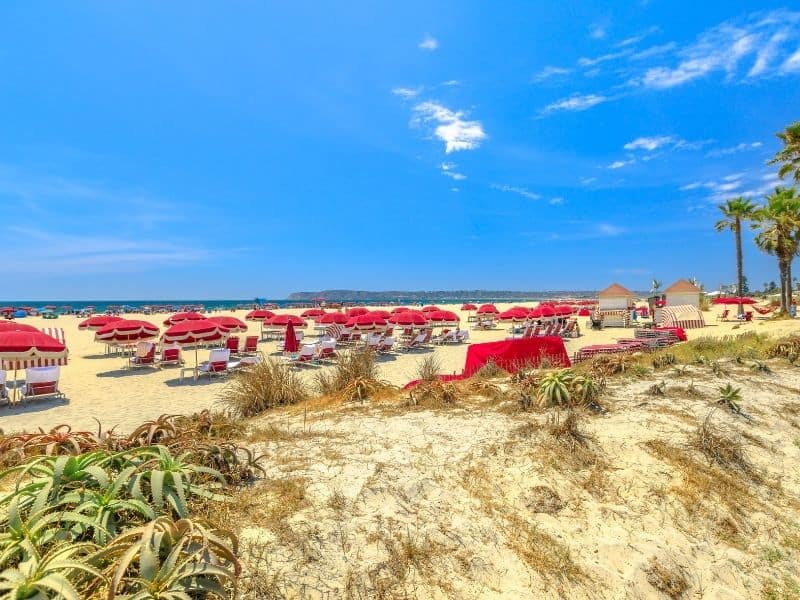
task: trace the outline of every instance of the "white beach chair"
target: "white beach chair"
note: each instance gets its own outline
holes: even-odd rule
[[[155,344],[147,341],[140,341],[137,345],[135,355],[129,359],[129,367],[151,366],[156,366],[155,351]]]
[[[4,403],[8,401],[7,380],[7,374],[5,370],[0,370],[0,402]]]
[[[299,354],[295,357],[286,359],[289,364],[294,365],[301,365],[314,362],[317,356],[317,344],[304,344],[300,349]]]
[[[336,356],[335,347],[336,349],[336,342],[333,340],[321,340],[317,360],[323,361],[324,360],[333,360]]]
[[[58,386],[60,377],[60,367],[56,366],[50,367],[34,367],[26,369],[25,383],[22,389],[22,394],[21,398],[23,401],[31,399],[46,397],[55,397],[60,398],[65,395],[60,391]]]
[[[470,334],[468,330],[461,330],[457,332],[455,337],[457,342],[460,343],[467,343],[470,337]]]
[[[198,376],[203,375],[221,375],[229,373],[231,368],[239,363],[230,363],[230,350],[227,348],[215,349],[210,351],[209,357],[208,361],[200,364],[197,368],[197,372]]]
[[[377,352],[382,354],[391,352],[396,341],[396,338],[393,336],[388,336],[383,339],[378,347]]]

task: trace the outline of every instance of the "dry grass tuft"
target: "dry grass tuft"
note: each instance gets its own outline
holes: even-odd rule
[[[683,598],[690,586],[685,570],[680,566],[671,564],[667,566],[661,562],[654,556],[650,560],[649,565],[645,571],[648,581],[653,587],[674,600]]]
[[[282,363],[273,359],[269,359],[235,375],[223,392],[221,397],[222,401],[234,415],[242,417],[253,416],[278,406],[290,405],[307,400],[309,395],[303,382],[297,374]]]
[[[721,427],[712,422],[713,411],[711,411],[699,426],[692,441],[692,446],[704,454],[710,462],[717,465],[726,470],[738,470],[755,482],[762,480],[747,456],[741,439],[741,435],[733,431],[723,431]]]
[[[473,377],[478,378],[488,379],[502,377],[508,377],[509,373],[505,370],[497,365],[493,360],[490,360],[482,366],[479,370],[474,373]]]
[[[418,361],[414,379],[424,382],[430,382],[437,381],[439,374],[441,371],[441,362],[436,354],[437,353],[429,353]]]
[[[338,353],[339,357],[333,368],[319,371],[315,374],[315,389],[323,396],[340,398],[345,401],[363,401],[379,395],[394,387],[378,379],[378,368],[375,353],[369,349],[352,349]]]
[[[565,503],[557,493],[549,487],[540,485],[532,488],[525,502],[526,507],[535,513],[555,514],[561,511],[564,507]]]
[[[461,388],[452,383],[448,383],[437,380],[431,381],[423,381],[409,390],[407,401],[407,406],[419,407],[429,409],[435,409],[450,408],[456,405],[457,401],[462,394]]]

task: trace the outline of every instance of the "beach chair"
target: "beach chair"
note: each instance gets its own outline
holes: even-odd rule
[[[7,374],[5,370],[0,370],[0,402],[4,403],[8,402],[7,379]]]
[[[231,336],[227,338],[225,347],[229,350],[231,355],[235,355],[239,354],[240,348],[240,338],[237,336]]]
[[[573,320],[569,320],[558,334],[562,337],[577,337],[576,330],[577,325],[577,321]]]
[[[246,354],[254,354],[258,353],[258,336],[247,336],[245,339],[245,343],[243,353]]]
[[[469,330],[461,330],[456,332],[455,339],[457,343],[465,343],[469,341],[470,335]]]
[[[370,350],[376,351],[380,345],[382,338],[383,337],[379,334],[372,333],[368,335],[366,342],[367,342],[367,348]]]
[[[336,342],[333,340],[324,340],[320,342],[320,347],[319,352],[317,356],[317,360],[324,361],[334,360],[336,357]]]
[[[383,354],[391,352],[396,341],[395,336],[386,336],[381,342],[376,352]]]
[[[155,352],[156,348],[154,343],[145,341],[140,341],[137,345],[135,355],[129,359],[129,367],[133,368],[136,367],[150,366],[152,367],[156,366]]]
[[[296,357],[286,358],[285,360],[291,365],[298,366],[311,363],[317,358],[317,346],[314,344],[304,344],[300,349],[299,353]]]
[[[338,333],[338,335],[335,339],[340,344],[347,344],[351,342],[351,336],[352,330],[344,328],[341,328]]]
[[[47,397],[54,397],[61,398],[65,395],[59,390],[60,367],[56,366],[51,367],[34,367],[26,369],[25,382],[22,389],[21,400],[26,401],[32,399]]]
[[[746,311],[744,317],[745,322],[751,322],[753,319],[753,314],[755,314],[751,311]]]
[[[166,346],[162,348],[161,356],[157,366],[161,367],[170,365],[175,366],[180,366],[184,364],[184,362],[181,356],[181,348],[178,346]]]
[[[717,316],[717,320],[720,321],[727,321],[730,313],[730,309],[724,309],[721,314]]]
[[[229,374],[229,367],[230,351],[226,348],[214,349],[210,351],[209,357],[208,361],[200,364],[197,368],[197,376],[206,375],[210,376],[215,375]]]

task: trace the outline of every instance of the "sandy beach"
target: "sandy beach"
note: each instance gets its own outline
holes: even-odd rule
[[[96,429],[96,418],[106,427],[116,427],[121,432],[128,431],[143,421],[155,418],[162,414],[191,413],[217,405],[229,379],[225,377],[204,378],[196,383],[187,378],[182,384],[179,378],[179,367],[126,369],[127,358],[105,354],[103,345],[94,341],[94,332],[78,330],[79,317],[62,316],[55,320],[45,320],[40,317],[30,317],[20,321],[38,327],[60,327],[64,329],[66,342],[70,352],[68,365],[61,368],[61,388],[67,398],[63,400],[42,400],[11,407],[0,407],[0,428],[7,432],[50,428],[66,422],[76,429]],[[414,378],[419,360],[430,352],[434,352],[442,367],[442,373],[461,373],[469,344],[439,346],[421,351],[395,352],[379,358],[381,378],[395,385],[403,385]],[[707,327],[686,331],[690,339],[705,336],[721,336],[749,331],[778,335],[800,331],[800,322],[759,320],[748,323],[716,320],[721,308],[715,307],[704,315]],[[632,329],[609,327],[597,332],[588,328],[585,317],[578,317],[582,336],[564,340],[569,355],[584,346],[632,336]],[[501,340],[510,335],[508,324],[499,324],[494,330],[470,330],[471,342],[476,343]],[[164,328],[162,324],[167,315],[150,315],[128,314],[126,318],[147,320]],[[278,342],[260,342],[259,348],[266,355],[281,355]],[[440,305],[442,309],[454,311],[461,316],[461,328],[471,326],[467,321],[468,313],[459,310],[461,305]],[[329,368],[325,366],[310,366],[297,369],[302,377],[311,384],[315,370]],[[248,335],[260,334],[260,323],[248,322]],[[187,366],[194,364],[194,351],[183,352]],[[308,320],[305,336],[314,336],[313,321]],[[215,313],[231,314],[243,320],[245,311]],[[509,309],[513,304],[497,303],[499,311]],[[300,315],[303,309],[288,309],[281,311]],[[208,350],[201,350],[199,356],[201,361],[207,358]],[[535,303],[514,304],[533,307]]]

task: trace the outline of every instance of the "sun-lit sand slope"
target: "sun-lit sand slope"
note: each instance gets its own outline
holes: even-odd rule
[[[127,370],[125,358],[104,355],[104,346],[94,341],[94,332],[78,330],[79,317],[63,316],[54,321],[28,317],[24,322],[36,326],[64,327],[67,344],[70,351],[69,364],[61,369],[61,389],[66,395],[66,401],[37,401],[12,408],[0,406],[0,427],[7,432],[51,427],[65,422],[78,429],[95,428],[95,417],[106,426],[118,426],[119,431],[128,431],[144,420],[151,419],[165,413],[187,413],[211,407],[217,402],[226,385],[226,378],[204,379],[197,383],[179,383],[179,368],[154,369],[144,368]],[[757,321],[749,324],[717,323],[715,313],[706,313],[707,328],[688,332],[691,337],[737,333],[750,330],[775,333],[800,330],[800,323]],[[414,378],[417,365],[424,352],[406,352],[380,357],[381,376],[391,383],[401,385]],[[609,328],[595,333],[585,326],[586,318],[579,318],[583,336],[565,341],[569,354],[585,345],[631,336],[631,330]],[[434,349],[445,373],[461,372],[468,345],[450,345]],[[507,326],[488,331],[470,331],[472,342],[497,341],[508,336]],[[132,314],[128,318],[143,318],[160,326],[166,315],[145,316]],[[265,342],[259,346],[268,355],[279,350],[277,342]],[[302,368],[300,372],[311,384],[314,370],[325,366]],[[193,350],[183,353],[188,366],[194,363]],[[249,334],[259,333],[259,323],[249,324]],[[462,328],[467,327],[467,313],[462,313]],[[459,313],[459,306],[441,306]],[[314,334],[311,321],[305,335]],[[200,350],[200,360],[207,358],[207,351]],[[240,311],[226,314],[233,314],[243,319],[244,312]],[[513,304],[497,304],[501,311]],[[299,315],[301,310],[288,311]]]

